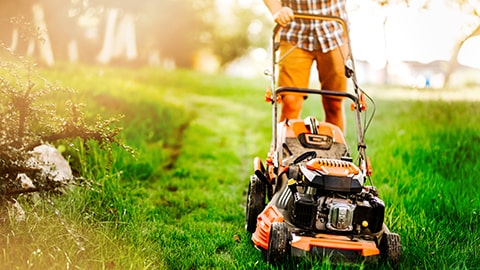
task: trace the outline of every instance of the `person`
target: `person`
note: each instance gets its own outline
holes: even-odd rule
[[[311,68],[315,60],[322,90],[347,91],[347,79],[345,75],[345,60],[347,56],[348,48],[347,43],[344,39],[344,30],[340,23],[332,20],[320,20],[296,19],[294,15],[296,13],[324,15],[340,17],[348,24],[345,0],[262,0],[271,13],[276,23],[283,26],[280,32],[280,56],[286,55],[279,63],[278,86],[308,88]],[[345,125],[343,106],[343,98],[323,95],[322,100],[325,116],[325,121],[334,124],[344,131]],[[282,94],[282,107],[279,121],[299,118],[306,95],[297,93]]]

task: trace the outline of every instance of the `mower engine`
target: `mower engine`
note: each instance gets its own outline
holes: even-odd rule
[[[292,222],[299,227],[317,231],[327,231],[331,232],[365,234],[379,232],[382,228],[384,216],[384,202],[376,195],[376,190],[370,187],[363,187],[364,175],[352,162],[345,160],[315,158],[305,163],[290,165],[288,173],[289,180],[288,186],[293,196],[292,215]]]

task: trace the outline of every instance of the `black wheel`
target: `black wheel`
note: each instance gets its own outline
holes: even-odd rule
[[[265,207],[266,188],[265,184],[255,175],[251,175],[250,179],[247,197],[246,212],[246,230],[251,233],[255,232],[257,220],[258,215],[262,212]]]
[[[268,263],[273,264],[283,261],[285,259],[289,245],[289,234],[287,226],[284,222],[273,222],[271,226],[270,231],[268,247],[266,256]]]
[[[389,232],[385,232],[382,237],[380,243],[380,248],[382,259],[395,269],[398,269],[401,261],[401,240],[399,234]]]

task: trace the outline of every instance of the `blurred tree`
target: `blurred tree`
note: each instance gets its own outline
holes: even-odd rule
[[[456,42],[451,54],[447,69],[444,72],[444,78],[443,87],[447,86],[449,84],[451,76],[455,71],[458,66],[458,58],[460,51],[467,40],[476,36],[480,36],[480,2],[477,0],[456,0],[458,1],[443,0],[443,4],[448,6],[453,10],[458,10],[467,17],[473,18],[464,27],[466,30],[465,34],[458,40]],[[431,0],[419,0],[415,1],[409,0],[372,0],[380,5],[384,8],[401,3],[408,5],[406,6],[422,9],[429,9],[432,2]],[[388,19],[387,13],[385,13],[384,24],[384,30]],[[387,45],[385,41],[385,50]]]
[[[81,36],[81,29],[78,23],[78,17],[85,8],[82,2],[73,0],[69,1],[47,0],[42,0],[45,7],[45,17],[48,28],[53,50],[57,59],[66,59],[71,62],[75,62],[79,60],[79,50],[78,43]]]
[[[4,0],[0,2],[0,37],[3,42],[11,47],[13,46],[13,50],[20,48],[25,50],[26,46],[24,43],[28,42],[28,37],[22,32],[31,26],[32,17],[31,8],[33,0],[26,0],[12,1]]]
[[[187,0],[182,1],[168,0],[147,0],[139,2],[128,0],[20,0],[16,1],[0,0],[0,40],[8,46],[20,52],[31,52],[33,48],[31,34],[23,34],[26,25],[34,30],[42,26],[43,42],[50,41],[56,59],[87,62],[97,61],[104,64],[121,61],[145,61],[157,57],[156,61],[169,60],[179,67],[191,67],[195,53],[206,49],[215,54],[223,65],[243,55],[251,47],[264,46],[268,39],[259,38],[263,26],[269,18],[263,14],[259,16],[258,10],[252,12],[253,2],[231,0],[231,5],[222,5],[228,9],[217,9],[223,0],[207,0],[203,1]],[[31,36],[23,42],[22,36]],[[48,52],[39,52],[43,55],[48,55]],[[50,60],[54,55],[50,53]]]
[[[253,18],[253,14],[251,10],[241,7],[237,1],[233,2],[230,10],[217,10],[218,14],[210,18],[208,22],[213,30],[211,34],[208,36],[210,45],[213,51],[218,55],[222,66],[231,61],[246,53],[246,52],[250,46],[250,42],[248,32],[248,26],[251,22]]]
[[[177,66],[184,67],[191,67],[194,53],[200,48],[206,46],[207,42],[204,37],[211,32],[211,27],[203,18],[213,16],[214,0],[197,1],[193,0],[176,1],[174,0],[164,0],[160,1],[145,1],[142,5],[142,16],[139,17],[139,39],[142,46],[145,46],[147,54],[158,53],[161,60],[170,59],[174,61]]]
[[[384,74],[383,73],[384,78],[383,79],[385,84],[389,84],[389,75],[388,71],[389,65],[389,61],[387,56],[388,48],[387,36],[386,25],[387,25],[389,12],[388,11],[388,6],[393,2],[390,0],[374,0],[374,2],[375,2],[381,6],[383,11],[383,26],[382,24],[383,32],[383,37],[385,56],[385,65],[383,70]]]
[[[9,43],[12,51],[25,50],[26,56],[33,56],[35,51],[45,65],[53,65],[54,61],[52,49],[49,35],[45,19],[45,15],[44,6],[42,1],[28,0],[21,0],[17,1],[0,1],[0,8],[2,17],[1,21],[2,35],[2,39]]]
[[[266,48],[270,40],[271,29],[273,28],[273,21],[262,4],[262,9],[252,8],[253,3],[247,4],[237,0],[232,2],[230,9],[217,9],[218,14],[215,21],[211,22],[213,30],[213,34],[210,41],[213,49],[220,58],[220,64],[223,66],[243,55],[247,53],[249,49],[261,47]],[[272,27],[267,30],[266,27]]]
[[[455,45],[450,58],[448,67],[444,75],[444,87],[448,85],[450,82],[451,75],[453,74],[458,65],[458,57],[461,49],[467,40],[471,38],[476,36],[480,36],[480,4],[478,0],[459,0],[455,1],[446,1],[448,5],[452,5],[452,8],[457,8],[461,10],[466,16],[470,16],[476,19],[472,20],[472,24],[468,26],[468,30],[462,38],[457,41]]]
[[[101,49],[96,58],[97,61],[102,64],[107,64],[113,60],[122,59],[129,62],[136,61],[138,56],[137,49],[137,44],[135,15],[137,15],[141,9],[142,3],[137,3],[136,1],[126,0],[91,0],[92,5],[100,7],[104,10],[103,15],[105,19],[105,25],[101,25],[104,35]]]
[[[52,66],[54,63],[54,58],[49,34],[47,25],[45,19],[45,15],[44,6],[42,2],[34,2],[31,7],[33,15],[33,23],[35,27],[38,32],[39,36],[36,40],[33,40],[32,44],[36,44],[42,62],[48,66]]]

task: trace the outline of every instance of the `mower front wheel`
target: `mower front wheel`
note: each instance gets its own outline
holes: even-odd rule
[[[269,240],[267,252],[266,257],[268,264],[274,264],[282,261],[285,259],[289,245],[289,234],[287,226],[284,222],[273,222],[270,229]]]
[[[382,256],[383,260],[387,262],[392,267],[395,269],[398,269],[401,261],[401,241],[400,236],[396,233],[389,232],[385,232],[381,239],[380,244],[380,249]]]
[[[255,232],[256,228],[257,219],[258,215],[262,212],[265,207],[266,203],[266,187],[264,183],[255,175],[251,175],[249,185],[247,197],[246,210],[246,230],[251,233]]]

